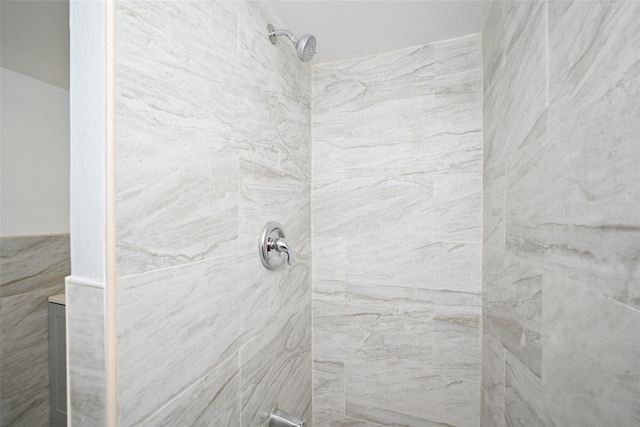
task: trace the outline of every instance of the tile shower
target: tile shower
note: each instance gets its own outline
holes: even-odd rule
[[[632,165],[637,163],[640,44],[640,5],[629,2],[495,2],[484,34],[307,68],[299,62],[287,44],[269,45],[264,33],[267,24],[278,22],[260,2],[122,2],[116,2],[116,206],[118,399],[120,425],[174,424],[264,426],[269,409],[276,405],[312,420],[315,426],[528,425],[634,425],[640,418],[640,351],[635,333],[639,325],[637,187]],[[70,346],[73,417],[99,422],[104,413],[104,388],[100,387],[101,341],[89,332],[103,330],[101,289],[72,282],[69,286]],[[261,266],[254,247],[261,227],[273,218],[283,223],[300,259],[294,267],[271,272]],[[83,381],[87,373],[96,374],[97,381]],[[95,347],[78,345],[90,337]],[[80,309],[94,303],[98,312]],[[574,390],[597,390],[591,396]]]
[[[483,36],[484,90],[483,367],[482,425],[627,426],[640,424],[640,261],[640,187],[638,181],[640,118],[640,4],[636,2],[551,2],[494,2]]]
[[[482,106],[481,37],[472,36],[464,38],[313,67],[313,288],[314,410],[316,426],[341,426],[359,422],[368,425],[470,425],[479,418],[480,385]]]

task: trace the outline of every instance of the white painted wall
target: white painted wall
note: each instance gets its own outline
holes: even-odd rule
[[[1,160],[0,179],[0,235],[4,236],[61,233],[69,231],[69,91],[2,67],[1,76],[0,156]]]
[[[70,214],[72,279],[76,281],[101,284],[105,283],[106,213],[106,100],[107,65],[105,56],[106,42],[106,3],[102,1],[79,1],[70,2],[70,60],[71,180],[70,190],[71,210]]]

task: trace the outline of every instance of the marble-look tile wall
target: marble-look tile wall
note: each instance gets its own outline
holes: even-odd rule
[[[478,35],[313,67],[313,268],[314,420],[316,427],[365,426],[478,425],[480,410],[482,102],[481,39]]]
[[[638,179],[640,120],[640,3],[621,1],[582,2],[578,1],[498,1],[493,4],[483,36],[484,82],[483,377],[482,391],[482,426],[567,426],[640,425],[640,244],[640,189]]]
[[[0,342],[0,426],[23,426],[27,427],[48,426],[50,417],[49,406],[48,301],[48,297],[64,292],[65,277],[70,274],[70,259],[69,234],[60,235],[17,237],[0,237]]]
[[[117,170],[116,187],[118,298],[118,379],[120,426],[149,425],[267,426],[268,413],[275,405],[311,420],[311,314],[310,149],[311,145],[310,66],[298,60],[287,40],[272,46],[266,35],[267,24],[281,25],[263,1],[186,1],[176,2],[120,1],[116,3],[116,108]],[[297,257],[296,265],[273,271],[264,269],[258,257],[257,240],[263,226],[272,219],[282,223]]]

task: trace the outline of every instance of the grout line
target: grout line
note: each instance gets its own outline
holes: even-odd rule
[[[640,313],[640,309],[638,309],[626,304],[611,297],[606,295],[600,295],[601,297],[606,299],[623,307],[629,309],[634,312]]]

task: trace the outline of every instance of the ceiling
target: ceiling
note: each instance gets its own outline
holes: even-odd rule
[[[69,90],[69,5],[68,0],[0,0],[0,65],[8,69],[57,86]]]
[[[360,1],[310,0],[268,1],[274,12],[280,19],[283,25],[297,36],[307,33],[315,35],[317,39],[317,53],[312,62],[316,64],[435,42],[482,32],[492,1],[470,0],[429,1],[425,0],[404,1],[376,0]]]
[[[349,1],[321,0],[267,0],[284,26],[298,36],[307,33],[314,34],[318,41],[317,54],[311,63],[328,62],[449,39],[482,32],[492,1],[476,0],[416,0],[412,1],[394,0],[371,0]],[[67,89],[69,85],[69,48],[68,0],[0,0],[1,34],[0,62],[2,66]]]

